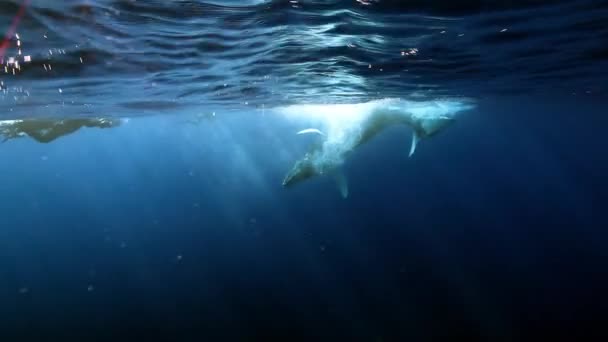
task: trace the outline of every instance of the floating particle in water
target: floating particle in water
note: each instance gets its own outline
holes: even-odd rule
[[[192,207],[195,208],[199,208],[200,206],[201,205],[197,202],[196,202],[192,204]]]
[[[501,33],[504,32],[505,32],[509,29],[505,28],[500,31]]]
[[[59,93],[62,93],[63,92],[61,88],[58,89]]]
[[[21,287],[20,289],[19,287],[18,293],[21,294],[25,294],[29,293],[29,288],[27,287]]]
[[[126,242],[122,241],[121,240],[120,247],[121,248],[123,249],[126,248],[127,246]]]
[[[93,290],[95,289],[93,285],[88,285],[87,290],[89,292],[95,291]]]
[[[48,156],[44,155],[42,156],[41,157],[42,162],[43,161],[47,161],[48,160]]]
[[[177,260],[175,261],[179,261],[178,262],[182,260],[183,258],[184,257],[180,254],[181,255],[177,255],[175,259]]]
[[[25,57],[24,55],[24,62],[31,62],[31,57],[30,55],[26,55]]]
[[[257,223],[257,219],[254,217],[253,217],[249,219],[249,223],[251,224],[255,224]]]
[[[82,57],[78,58],[80,59],[80,63],[83,63],[83,58]]]

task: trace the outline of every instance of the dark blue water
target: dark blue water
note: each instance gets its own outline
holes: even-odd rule
[[[444,341],[604,340],[607,316],[608,222],[608,156],[606,149],[608,62],[608,2],[602,1],[248,1],[30,1],[0,1],[0,30],[7,33],[2,52],[0,107],[0,278],[0,341],[311,341]],[[357,103],[392,97],[424,101],[456,97],[476,104],[437,135],[422,141],[409,159],[411,130],[400,126],[389,127],[347,157],[343,167],[349,183],[349,197],[343,200],[330,177],[318,177],[288,189],[280,185],[286,173],[314,143],[315,137],[294,134],[305,127],[276,113],[275,108],[297,104]]]

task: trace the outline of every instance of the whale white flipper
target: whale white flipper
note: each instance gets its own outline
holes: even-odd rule
[[[309,129],[305,129],[298,132],[295,134],[308,134],[313,133],[321,135],[326,135],[318,129],[314,128],[307,128]]]
[[[348,188],[348,183],[346,177],[342,171],[338,169],[333,175],[341,195],[345,200],[348,196],[349,191]]]
[[[415,130],[412,135],[411,147],[410,148],[409,157],[411,157],[414,153],[416,149],[417,145],[418,141],[419,143],[420,138],[417,132]]]

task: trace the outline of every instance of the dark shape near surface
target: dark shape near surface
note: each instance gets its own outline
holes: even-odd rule
[[[10,120],[0,121],[0,134],[4,137],[2,142],[6,142],[7,140],[21,137],[28,136],[41,143],[48,143],[62,136],[73,133],[83,127],[111,128],[120,125],[121,119],[99,118],[78,118],[76,119],[34,119]]]

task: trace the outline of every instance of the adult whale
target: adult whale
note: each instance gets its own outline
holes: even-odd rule
[[[330,175],[334,177],[342,196],[346,198],[348,194],[348,186],[346,178],[341,170],[341,166],[350,153],[359,146],[367,142],[388,127],[401,124],[411,127],[412,137],[409,156],[413,155],[420,140],[435,135],[454,120],[456,114],[474,108],[473,102],[466,99],[451,99],[427,101],[413,101],[391,98],[355,104],[309,105],[295,105],[277,108],[278,112],[288,118],[308,127],[316,127],[301,130],[298,134],[310,133],[317,134],[321,137],[321,142],[314,144],[304,157],[298,160],[284,178],[283,187],[289,187],[318,175]]]

